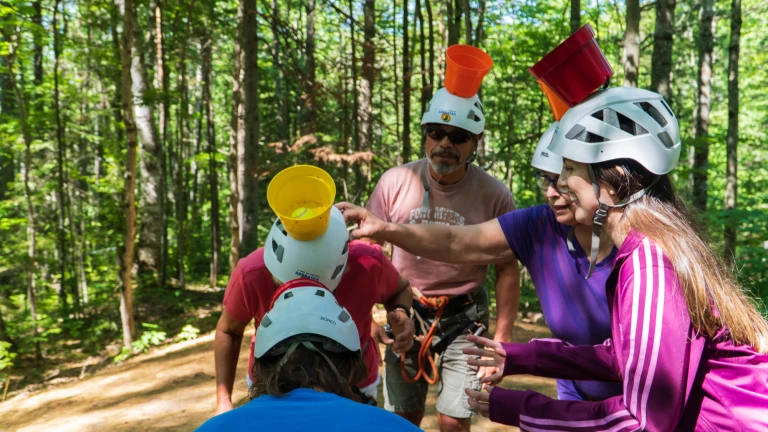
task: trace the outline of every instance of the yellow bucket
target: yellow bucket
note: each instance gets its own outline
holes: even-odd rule
[[[267,199],[270,206],[280,220],[288,235],[298,240],[306,241],[314,239],[325,232],[329,224],[330,210],[336,196],[336,186],[331,176],[324,170],[314,166],[306,165],[297,165],[285,169],[276,175],[269,184],[267,191]]]

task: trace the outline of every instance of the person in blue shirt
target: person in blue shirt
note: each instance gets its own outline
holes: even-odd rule
[[[354,394],[350,383],[361,382],[367,375],[367,369],[363,360],[357,328],[348,311],[339,305],[331,292],[316,281],[298,279],[282,285],[273,295],[270,310],[258,325],[255,349],[254,382],[250,392],[251,401],[245,405],[211,418],[196,430],[201,432],[218,431],[277,431],[283,432],[312,430],[355,431],[419,431],[416,427],[402,418],[385,410],[358,402],[359,397]]]
[[[515,257],[527,268],[538,296],[546,322],[555,337],[574,345],[590,345],[599,344],[611,337],[610,317],[605,290],[605,282],[610,273],[616,252],[609,242],[600,242],[599,250],[591,252],[592,238],[592,227],[576,223],[569,197],[560,193],[556,186],[562,166],[562,158],[546,149],[557,127],[556,121],[543,134],[534,152],[532,166],[537,169],[536,175],[537,184],[544,193],[547,204],[516,210],[482,224],[462,226],[416,225],[401,225],[383,222],[362,208],[345,203],[338,204],[348,222],[360,222],[360,228],[352,233],[353,237],[367,237],[379,241],[387,241],[413,254],[440,262],[477,264],[503,262]],[[621,384],[590,381],[557,380],[558,398],[562,400],[602,400],[622,393]],[[477,365],[479,361],[470,357],[469,363]],[[595,259],[591,259],[592,252],[596,252]],[[596,264],[591,271],[591,261]]]

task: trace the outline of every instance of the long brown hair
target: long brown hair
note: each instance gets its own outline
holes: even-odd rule
[[[354,400],[356,398],[352,390],[352,384],[361,382],[366,378],[368,373],[367,368],[359,352],[336,352],[324,351],[326,355],[335,366],[341,376],[334,371],[322,355],[299,345],[282,366],[279,364],[284,356],[267,356],[255,359],[252,371],[254,382],[249,395],[253,399],[265,394],[278,396],[282,396],[298,388],[310,388],[317,387],[334,394]]]
[[[621,200],[653,184],[646,195],[625,207],[623,217],[629,227],[638,230],[658,244],[671,262],[682,285],[692,325],[697,331],[713,338],[720,329],[727,328],[729,336],[735,344],[750,346],[760,352],[768,352],[768,324],[720,258],[712,251],[703,237],[703,233],[688,207],[676,193],[668,175],[658,178],[633,160],[623,159],[592,165],[597,181],[613,188]]]

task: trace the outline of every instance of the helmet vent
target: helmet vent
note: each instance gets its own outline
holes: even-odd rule
[[[281,231],[284,236],[288,236],[287,232],[283,226],[283,225],[280,219],[277,219],[275,223],[275,226]]]
[[[474,104],[475,107],[478,108],[481,113],[484,113],[484,110],[482,104],[478,101],[477,100]]]
[[[334,280],[340,275],[343,270],[345,265],[343,264],[339,265],[338,265],[334,271],[334,272],[331,277],[331,280]]]
[[[661,102],[664,107],[670,115],[670,116],[674,117],[674,115],[671,109],[663,98],[662,100],[661,98]]]
[[[349,241],[348,241],[346,242],[345,243],[344,248],[342,252],[342,256],[343,255],[347,254],[348,250]]]
[[[431,101],[427,106],[426,111],[424,112],[429,112],[431,108]]]
[[[342,323],[346,323],[351,317],[347,312],[346,310],[342,310],[338,318]]]
[[[261,322],[261,326],[267,328],[265,327],[269,327],[272,323],[272,322],[268,315],[265,315],[262,320]]]
[[[675,143],[674,142],[666,131],[663,131],[656,135],[658,136],[658,137],[667,148],[671,148],[674,147]]]
[[[319,290],[316,290],[315,295],[321,297],[325,297],[325,290],[321,289],[317,289]]]
[[[668,123],[666,119],[658,109],[652,105],[648,102],[636,102],[635,105],[642,109],[658,123],[661,127],[665,127]]]
[[[272,243],[273,251],[279,263],[282,263],[284,254],[284,248],[282,245],[278,245],[274,239],[273,239]]]
[[[291,291],[287,292],[286,292],[283,298],[286,300],[292,298],[294,296],[293,292],[289,292]]]

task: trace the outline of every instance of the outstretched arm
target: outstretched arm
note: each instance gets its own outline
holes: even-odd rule
[[[495,219],[478,225],[454,226],[431,224],[410,225],[390,223],[383,221],[364,208],[343,202],[336,205],[342,212],[347,222],[359,224],[359,228],[351,232],[353,238],[370,238],[377,242],[389,242],[412,254],[436,261],[457,264],[490,264],[508,262],[516,257],[509,247],[499,222]]]

